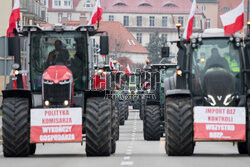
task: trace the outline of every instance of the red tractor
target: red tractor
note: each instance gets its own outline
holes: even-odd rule
[[[3,152],[5,157],[21,157],[30,155],[35,153],[36,147],[36,143],[54,143],[83,142],[83,134],[86,135],[86,152],[87,156],[108,156],[115,152],[116,146],[115,128],[114,113],[111,99],[104,98],[106,95],[112,93],[109,88],[99,90],[93,89],[92,75],[95,70],[92,63],[93,55],[93,47],[90,37],[98,33],[93,26],[68,27],[62,26],[43,27],[33,26],[24,26],[23,30],[15,37],[9,39],[9,55],[14,57],[15,62],[12,66],[15,74],[13,78],[13,86],[3,91],[3,105],[2,109],[3,115]],[[100,54],[108,54],[108,36],[100,36]],[[21,51],[26,50],[25,59],[21,59]],[[27,83],[23,80],[27,77]],[[23,45],[19,44],[22,40]]]

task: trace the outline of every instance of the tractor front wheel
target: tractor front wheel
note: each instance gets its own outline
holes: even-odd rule
[[[193,134],[193,114],[191,105],[191,101],[190,97],[182,97],[178,96],[176,97],[167,97],[165,101],[166,106],[165,107],[165,149],[167,154],[171,156],[188,156],[193,154],[194,147]]]
[[[87,156],[109,156],[111,153],[111,146],[112,134],[111,125],[112,127],[111,103],[110,99],[104,99],[101,97],[92,97],[87,99],[86,114],[86,152]]]

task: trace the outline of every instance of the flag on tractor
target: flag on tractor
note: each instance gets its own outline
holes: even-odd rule
[[[113,70],[115,69],[114,64],[111,58],[110,57],[109,63],[110,69]]]
[[[131,76],[131,70],[128,64],[127,65],[127,66],[125,70],[125,74],[127,74],[127,76]]]
[[[232,10],[220,16],[224,29],[224,34],[233,34],[238,31],[239,31],[243,28],[244,22],[244,0],[242,0],[242,1],[239,6],[238,6]]]
[[[94,8],[92,14],[91,18],[88,24],[88,25],[92,25],[98,23],[102,20],[102,15],[103,11],[102,9],[100,0],[97,0]]]
[[[7,31],[7,35],[5,36],[10,37],[14,36],[14,32],[15,30],[18,31],[18,23],[20,20],[20,4],[19,0],[16,0],[11,14],[9,20],[9,25]]]
[[[196,4],[196,0],[193,0],[193,1],[191,9],[188,20],[188,23],[185,28],[183,36],[184,39],[189,40],[191,35],[192,35],[193,27],[194,17],[196,10],[197,6]]]

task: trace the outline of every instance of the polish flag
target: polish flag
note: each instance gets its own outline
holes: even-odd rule
[[[127,65],[127,66],[125,70],[125,74],[127,74],[127,76],[131,76],[131,70],[128,64]]]
[[[150,82],[149,82],[145,80],[142,82],[142,87],[145,91],[146,90],[150,88]]]
[[[16,0],[11,14],[9,20],[9,25],[7,31],[7,37],[10,37],[14,36],[13,31],[14,33],[14,29],[18,30],[18,25],[17,25],[20,20],[20,4],[19,0]]]
[[[196,10],[197,6],[196,4],[196,0],[193,0],[192,6],[191,9],[188,20],[188,23],[185,28],[183,36],[184,39],[189,40],[191,35],[192,35],[193,25],[194,17]]]
[[[220,16],[222,23],[224,27],[224,34],[233,34],[238,31],[242,29],[243,28],[244,20],[244,0],[242,0],[241,4],[234,9]]]
[[[88,25],[92,25],[97,23],[97,22],[99,23],[102,19],[101,15],[102,17],[103,9],[102,11],[100,0],[97,0],[93,11],[92,14],[91,18],[88,24]]]
[[[111,70],[114,70],[114,65],[112,60],[111,57],[109,63]]]

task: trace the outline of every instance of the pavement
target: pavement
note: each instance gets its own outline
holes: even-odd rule
[[[143,123],[139,118],[139,114],[137,110],[129,113],[129,120],[125,121],[125,126],[120,126],[120,139],[117,143],[116,149],[116,153],[108,157],[86,157],[85,150],[85,140],[82,146],[80,143],[56,144],[37,144],[37,149],[35,155],[29,157],[11,158],[4,158],[3,155],[1,145],[0,148],[0,166],[3,167],[7,166],[10,167],[34,167],[32,166],[41,167],[53,167],[57,166],[64,167],[101,167],[124,167],[128,166],[135,167],[156,167],[160,166],[175,167],[224,167],[222,166],[231,167],[248,167],[250,163],[250,158],[246,155],[239,155],[236,147],[231,143],[221,142],[223,143],[211,142],[204,142],[196,143],[195,151],[193,156],[185,156],[179,157],[167,156],[165,152],[165,141],[162,137],[160,141],[145,141],[143,138]]]
[[[3,136],[2,135],[2,116],[0,116],[0,136]],[[2,141],[1,138],[3,137],[0,137],[0,145],[1,143],[2,145]]]

